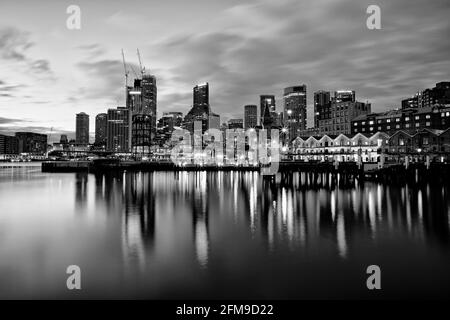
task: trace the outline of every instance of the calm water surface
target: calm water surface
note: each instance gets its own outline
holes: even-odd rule
[[[279,175],[275,182],[266,181],[256,173],[220,172],[184,172],[128,173],[99,175],[79,173],[41,173],[40,167],[32,164],[25,167],[0,168],[0,298],[252,298],[256,299],[307,298],[433,298],[450,296],[450,203],[448,186],[388,186],[371,183],[360,184],[356,181],[349,187],[335,186],[323,176],[317,185],[305,187],[304,177],[294,173],[292,181],[287,182]],[[372,264],[380,265],[382,273],[382,291],[375,292],[366,290],[366,267]],[[82,273],[82,290],[77,292],[66,290],[66,267],[74,264],[80,266]]]

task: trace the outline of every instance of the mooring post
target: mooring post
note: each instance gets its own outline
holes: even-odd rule
[[[385,160],[385,156],[386,155],[382,154],[380,156],[380,161],[378,163],[378,169],[380,169],[384,167]]]

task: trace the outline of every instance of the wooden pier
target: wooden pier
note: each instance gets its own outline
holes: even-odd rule
[[[384,182],[392,184],[413,183],[420,183],[430,181],[446,184],[450,182],[450,164],[438,162],[426,163],[397,163],[380,165],[376,163],[336,162],[309,162],[287,161],[279,163],[278,171],[284,181],[288,181],[294,172],[304,173],[304,183],[315,185],[322,183],[338,183],[343,186],[352,184],[355,179],[361,182],[368,181]],[[262,169],[258,166],[235,166],[229,165],[219,166],[213,165],[207,166],[192,165],[178,166],[171,162],[154,162],[95,160],[93,161],[51,161],[42,163],[42,172],[89,172],[93,173],[110,172],[126,172],[140,171],[144,172],[163,171],[258,171]],[[274,177],[269,175],[263,177],[270,180]]]

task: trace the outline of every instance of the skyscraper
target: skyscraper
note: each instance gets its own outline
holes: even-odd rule
[[[156,128],[157,106],[157,94],[156,77],[152,75],[144,75],[141,82],[142,94],[142,114],[146,115],[150,115],[151,119],[151,132],[153,138],[156,134]]]
[[[307,98],[307,90],[306,85],[303,85],[288,87],[284,89],[284,110],[285,126],[287,127],[289,134],[289,139],[291,140],[297,137],[299,130],[306,130],[306,120]]]
[[[193,106],[201,106],[205,108],[209,108],[209,85],[208,83],[204,83],[198,85],[193,88]]]
[[[207,83],[197,85],[193,89],[193,105],[190,111],[186,115],[184,119],[184,128],[188,130],[193,133],[195,121],[202,121],[202,132],[205,132],[208,128],[210,110],[209,99],[209,84]]]
[[[107,150],[115,152],[127,152],[129,143],[129,109],[124,107],[117,107],[117,109],[108,109],[107,116]]]
[[[83,112],[76,114],[76,143],[79,144],[89,144],[89,115]]]
[[[268,129],[272,127],[273,121],[273,113],[274,115],[276,109],[275,102],[275,96],[273,95],[261,95],[260,98],[260,123],[264,128]]]
[[[258,119],[257,114],[257,106],[255,105],[246,105],[244,108],[245,128],[245,129],[254,128],[257,126]]]
[[[326,91],[320,90],[314,93],[314,128],[319,128],[320,124],[319,125],[320,120],[322,120],[328,117],[329,117],[330,110],[331,96],[329,91]]]
[[[98,146],[106,146],[106,141],[107,121],[107,114],[105,113],[101,113],[96,116],[95,123],[95,144]]]

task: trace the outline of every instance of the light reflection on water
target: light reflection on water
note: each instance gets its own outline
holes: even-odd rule
[[[450,293],[449,270],[450,264],[450,205],[447,186],[386,186],[378,184],[336,181],[325,175],[314,180],[298,173],[267,180],[255,172],[177,172],[90,174],[45,174],[35,167],[0,169],[0,284],[0,297],[45,298],[49,297],[74,298],[84,297],[91,298],[220,298],[371,298],[365,286],[365,268],[371,264],[379,264],[383,272],[383,297],[440,297]],[[83,290],[76,294],[65,289],[65,268],[71,264],[80,265],[83,275]]]

